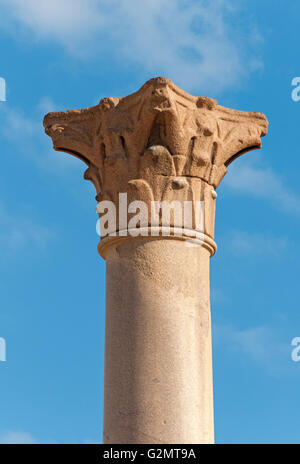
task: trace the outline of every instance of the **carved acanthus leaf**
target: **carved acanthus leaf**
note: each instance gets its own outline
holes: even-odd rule
[[[82,159],[88,166],[85,176],[95,184],[98,200],[103,192],[109,192],[113,198],[119,192],[129,192],[129,183],[140,179],[146,181],[153,193],[154,199],[161,198],[166,178],[196,178],[216,188],[227,171],[227,166],[237,157],[249,150],[260,148],[262,136],[266,135],[268,123],[264,115],[260,113],[237,111],[218,105],[216,100],[206,97],[195,97],[183,91],[166,78],[155,78],[147,82],[138,92],[123,98],[105,98],[96,106],[84,109],[51,113],[46,116],[44,122],[46,133],[51,136],[56,150],[66,151]]]

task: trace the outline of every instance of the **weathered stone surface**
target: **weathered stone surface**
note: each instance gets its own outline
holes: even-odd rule
[[[170,79],[160,77],[149,80],[138,92],[123,98],[105,98],[96,106],[87,109],[51,113],[46,116],[44,122],[46,133],[52,137],[55,149],[70,153],[82,159],[88,166],[84,176],[93,182],[96,188],[98,201],[111,200],[118,206],[118,192],[127,192],[129,200],[142,200],[149,204],[151,201],[196,200],[208,202],[205,228],[205,232],[213,238],[214,195],[214,191],[226,173],[228,165],[236,158],[247,151],[261,147],[261,137],[267,133],[267,120],[262,113],[237,111],[218,105],[216,100],[206,97],[195,97],[178,88]]]
[[[104,404],[104,419],[103,438],[105,443],[138,443],[173,444],[212,443],[214,439],[211,330],[211,322],[209,298],[209,251],[203,247],[185,247],[184,242],[177,240],[140,238],[122,242],[109,248],[106,255],[106,284],[107,288],[106,315],[106,328]]]
[[[151,443],[155,444],[178,443],[212,443],[214,439],[211,336],[209,289],[209,258],[215,252],[214,229],[216,189],[225,174],[230,163],[244,152],[261,147],[261,137],[267,133],[267,119],[260,113],[238,111],[220,106],[214,99],[189,95],[167,79],[162,77],[149,80],[138,92],[123,98],[105,98],[96,106],[86,109],[51,113],[46,116],[44,122],[46,133],[52,137],[55,149],[67,152],[82,159],[88,166],[84,176],[95,184],[97,201],[110,200],[119,208],[119,193],[126,193],[129,201],[142,200],[151,208],[152,201],[164,201],[192,202],[194,209],[199,201],[204,205],[204,213],[201,246],[186,246],[190,237],[186,229],[180,238],[173,233],[176,227],[175,215],[171,224],[174,230],[167,236],[126,236],[114,233],[123,230],[119,222],[114,231],[100,241],[99,250],[107,264],[106,299],[106,330],[104,416],[104,443]],[[151,217],[146,217],[141,229],[148,231]],[[157,228],[162,232],[166,225],[161,218]]]

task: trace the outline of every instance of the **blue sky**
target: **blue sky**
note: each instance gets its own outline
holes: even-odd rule
[[[0,337],[6,338],[7,362],[0,362],[0,442],[45,443],[98,443],[102,433],[105,263],[97,254],[95,187],[82,179],[85,166],[77,159],[53,151],[51,141],[43,132],[42,119],[47,111],[92,106],[105,96],[124,96],[136,90],[150,77],[165,75],[188,92],[217,98],[220,104],[237,109],[265,112],[269,120],[269,135],[263,139],[263,150],[248,153],[233,164],[218,190],[216,225],[217,255],[211,260],[211,275],[216,443],[299,443],[300,364],[291,360],[291,339],[300,336],[300,259],[299,230],[300,225],[299,138],[300,103],[291,99],[291,80],[300,74],[300,6],[297,0],[206,1],[164,0],[51,0],[0,0],[0,76],[6,80],[7,89],[6,102],[0,102],[1,180],[0,185]]]

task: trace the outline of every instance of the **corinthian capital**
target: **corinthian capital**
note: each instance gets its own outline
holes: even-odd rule
[[[261,147],[261,137],[266,135],[268,123],[263,113],[238,111],[218,105],[216,100],[206,97],[195,97],[183,91],[167,78],[160,77],[149,80],[135,93],[123,98],[110,97],[102,99],[98,105],[83,109],[49,113],[44,120],[45,131],[53,139],[54,149],[70,153],[82,159],[88,166],[84,177],[94,183],[97,193],[96,200],[111,200],[117,204],[119,192],[127,193],[130,199],[147,201],[179,200],[204,201],[207,212],[206,217],[205,232],[213,238],[213,224],[215,191],[232,161],[247,151]]]

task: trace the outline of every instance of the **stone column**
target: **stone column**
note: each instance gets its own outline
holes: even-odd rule
[[[216,250],[214,239],[214,226],[216,189],[233,160],[247,151],[261,147],[261,137],[267,133],[267,119],[260,113],[238,111],[219,106],[215,99],[193,96],[183,91],[166,78],[155,78],[147,82],[138,92],[123,98],[105,98],[96,106],[85,109],[51,113],[46,116],[44,122],[46,133],[52,137],[54,148],[77,156],[89,166],[84,177],[92,181],[96,188],[102,235],[98,248],[100,254],[106,261],[106,339],[105,352],[104,443],[135,443],[164,444],[213,443],[213,397],[209,276],[209,260]]]

